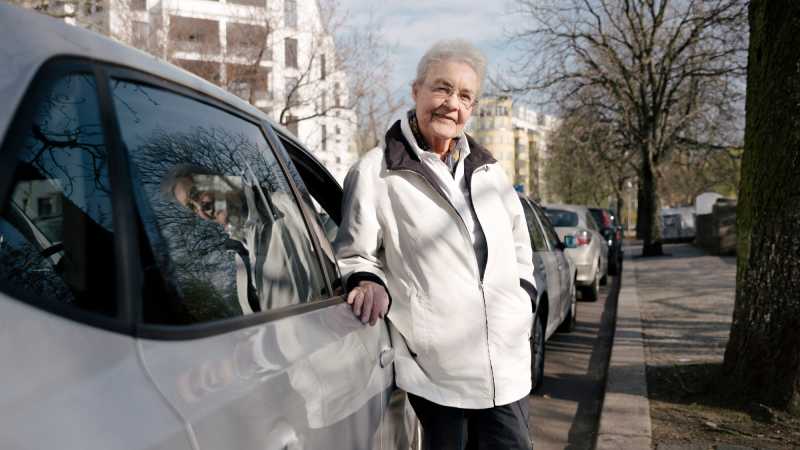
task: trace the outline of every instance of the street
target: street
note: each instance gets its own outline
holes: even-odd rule
[[[578,301],[577,328],[570,334],[555,333],[546,344],[545,376],[542,388],[537,394],[530,396],[530,427],[535,449],[589,449],[593,448],[603,398],[605,375],[611,347],[614,320],[620,285],[620,277],[609,277],[608,285],[601,288],[601,297],[595,302]]]

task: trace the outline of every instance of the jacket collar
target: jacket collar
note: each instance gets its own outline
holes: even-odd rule
[[[386,143],[384,156],[388,170],[398,170],[402,169],[411,170],[426,175],[427,171],[417,154],[408,142],[403,133],[401,127],[401,121],[398,120],[390,127],[385,136]],[[496,163],[496,160],[487,149],[478,143],[470,135],[465,135],[470,149],[469,155],[465,158],[464,163],[465,176],[468,186],[470,185],[471,177],[475,169],[486,164]]]

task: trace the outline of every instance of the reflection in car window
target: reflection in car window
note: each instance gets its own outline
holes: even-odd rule
[[[325,177],[320,173],[323,169],[315,165],[309,166],[299,160],[297,165],[288,165],[288,172],[301,192],[302,201],[313,217],[310,225],[315,233],[322,248],[323,262],[330,277],[338,287],[340,279],[332,245],[338,231],[338,223],[332,218],[341,216],[332,211],[328,211],[319,203],[323,195],[331,195],[333,190],[340,190],[339,186],[332,186],[326,182]],[[278,136],[283,147],[282,152],[287,161],[291,159],[286,151],[290,151],[296,156],[303,152],[295,143],[282,136]],[[337,202],[337,207],[340,207],[340,202]],[[318,192],[322,190],[327,192]]]
[[[553,227],[549,219],[545,213],[539,207],[534,205],[534,209],[542,225],[547,242],[550,250],[555,250],[559,241],[558,236]]]
[[[3,148],[2,152],[12,152],[18,155],[12,197],[5,203],[0,221],[0,282],[4,291],[26,298],[35,298],[72,305],[79,309],[112,316],[116,313],[112,217],[107,156],[96,97],[94,77],[87,74],[74,74],[59,78],[48,87],[35,107],[32,119],[13,132],[22,137],[19,148]]]
[[[578,224],[578,216],[575,212],[558,209],[550,208],[548,207],[545,212],[552,224],[556,227],[576,227]]]
[[[533,249],[534,252],[547,251],[542,232],[531,206],[526,200],[521,200],[526,219]]]
[[[170,291],[182,300],[178,307],[146,298],[144,313],[147,322],[189,323],[228,318],[305,302],[327,296],[327,288],[303,219],[287,180],[258,126],[205,104],[164,90],[115,79],[113,90],[123,138],[129,150],[135,184],[139,187],[136,196],[156,262],[167,281]]]

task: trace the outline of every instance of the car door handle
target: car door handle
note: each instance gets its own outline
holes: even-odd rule
[[[385,368],[392,364],[394,360],[395,352],[393,348],[386,348],[380,352],[379,359],[380,364],[381,368]]]

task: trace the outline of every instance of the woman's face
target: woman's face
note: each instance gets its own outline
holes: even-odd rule
[[[412,96],[415,102],[417,120],[419,125],[420,131],[429,144],[433,144],[434,140],[445,140],[454,138],[460,135],[471,114],[476,98],[479,81],[476,73],[468,64],[458,61],[447,60],[433,63],[429,69],[423,82],[414,84],[412,90]]]

